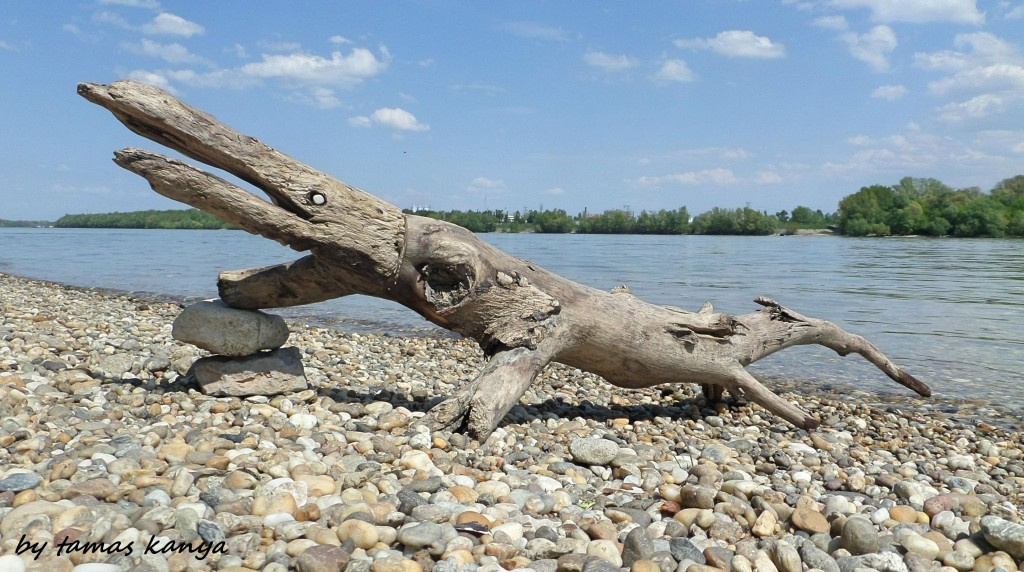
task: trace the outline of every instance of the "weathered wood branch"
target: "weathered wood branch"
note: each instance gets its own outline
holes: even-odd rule
[[[457,427],[464,423],[479,438],[491,433],[548,363],[556,361],[598,374],[612,384],[632,389],[682,381],[703,384],[708,398],[720,397],[722,389],[744,396],[798,426],[810,429],[819,423],[812,415],[775,394],[744,370],[745,366],[786,347],[805,344],[825,345],[840,354],[859,353],[894,380],[920,394],[931,395],[928,387],[902,370],[867,340],[824,320],[805,317],[768,299],[758,298],[762,310],[739,316],[715,311],[708,305],[695,312],[645,303],[621,288],[607,293],[568,280],[498,250],[459,226],[401,213],[396,207],[321,173],[223,125],[153,86],[132,82],[120,82],[110,85],[80,84],[78,93],[109,110],[132,131],[251,183],[271,197],[272,205],[228,182],[179,161],[137,149],[118,151],[115,163],[146,178],[155,191],[310,255],[291,263],[266,268],[222,273],[218,284],[221,297],[226,303],[243,308],[266,308],[304,304],[354,293],[366,294],[397,301],[436,324],[476,340],[491,360],[475,380],[430,411],[429,422],[436,427]]]

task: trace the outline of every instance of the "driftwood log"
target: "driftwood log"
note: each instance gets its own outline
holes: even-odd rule
[[[147,179],[156,192],[309,255],[288,264],[222,273],[217,284],[221,298],[231,306],[253,309],[300,305],[352,294],[363,294],[397,301],[439,326],[476,340],[490,360],[476,378],[430,411],[426,420],[437,429],[466,427],[475,437],[487,437],[549,363],[555,361],[595,373],[616,386],[634,389],[681,381],[702,384],[708,399],[720,398],[723,390],[747,398],[801,428],[817,427],[817,418],[769,390],[745,370],[745,366],[791,345],[820,344],[842,355],[858,353],[897,382],[926,397],[931,389],[905,372],[863,337],[848,333],[828,321],[806,317],[765,297],[755,300],[764,308],[744,316],[715,312],[708,304],[696,312],[646,303],[622,288],[607,292],[575,283],[492,247],[458,225],[402,213],[397,207],[296,161],[253,138],[239,133],[155,87],[123,80],[110,85],[79,84],[78,94],[110,111],[132,131],[194,159],[228,172],[266,192],[273,205],[222,179],[177,160],[135,148],[115,152],[115,163]]]

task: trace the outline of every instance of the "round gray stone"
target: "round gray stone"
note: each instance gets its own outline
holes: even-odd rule
[[[575,462],[587,465],[605,465],[611,462],[617,455],[619,450],[618,445],[611,441],[606,439],[596,438],[578,438],[570,441],[569,447],[569,451]]]
[[[172,337],[176,340],[191,344],[216,354],[228,356],[247,356],[266,349],[276,349],[283,346],[289,335],[288,327],[282,317],[258,311],[232,308],[219,300],[199,302],[186,307],[174,321],[172,328]]]

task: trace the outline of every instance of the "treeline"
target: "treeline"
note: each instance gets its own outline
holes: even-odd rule
[[[148,210],[144,211],[65,215],[52,225],[59,228],[109,228],[132,229],[231,229],[235,228],[212,215],[196,209],[184,210]]]
[[[11,220],[0,219],[0,227],[16,227],[27,228],[48,227],[53,225],[54,223],[50,221],[33,221]]]
[[[716,208],[692,218],[686,207],[670,210],[642,211],[638,214],[622,209],[607,210],[601,213],[591,213],[586,210],[573,216],[561,209],[518,211],[512,213],[502,210],[476,211],[463,211],[403,210],[408,214],[417,214],[457,224],[475,232],[521,232],[603,234],[656,234],[667,235],[690,234],[729,234],[764,235],[803,228],[826,228],[835,223],[835,215],[798,205],[791,213],[784,210],[773,215],[747,207],[734,209]]]
[[[880,235],[914,235],[972,237],[987,237],[1024,236],[1024,174],[1000,181],[991,191],[986,193],[975,187],[956,190],[935,179],[906,177],[894,186],[875,185],[863,188],[841,200],[838,213],[838,227],[841,233],[852,236]]]

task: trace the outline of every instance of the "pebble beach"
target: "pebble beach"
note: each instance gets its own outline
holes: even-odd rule
[[[184,373],[206,352],[171,338],[172,325],[184,304],[0,275],[0,572],[199,571],[497,572],[514,569],[543,572],[855,571],[1013,571],[1024,565],[1024,448],[1021,419],[1000,415],[997,405],[806,391],[799,383],[770,383],[823,421],[813,432],[799,430],[742,399],[709,407],[693,385],[622,390],[580,370],[552,365],[484,443],[458,432],[430,431],[419,422],[427,410],[473,378],[485,362],[474,342],[447,337],[354,334],[292,320],[287,344],[300,350],[308,388],[275,396],[217,397],[204,394]]]

